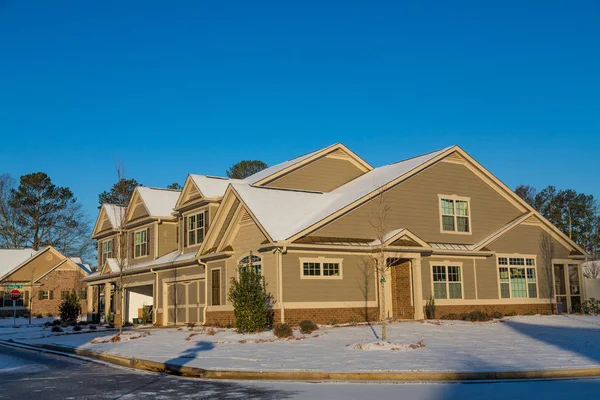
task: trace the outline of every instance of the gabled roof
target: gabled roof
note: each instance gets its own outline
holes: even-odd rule
[[[125,213],[126,208],[127,207],[113,204],[103,204],[102,206],[106,212],[106,214],[110,222],[114,229],[119,229],[121,225],[122,220]]]
[[[142,201],[151,217],[161,218],[162,217],[166,218],[170,217],[176,204],[180,194],[179,190],[164,189],[139,186],[135,190]],[[132,201],[134,197],[132,194]]]
[[[104,203],[101,207],[96,219],[92,232],[92,238],[96,238],[95,237],[101,229],[104,219],[104,215],[107,218],[113,230],[118,230],[120,227],[125,215],[126,207],[118,205]]]
[[[92,272],[90,265],[88,264],[83,263],[81,257],[69,257],[69,259],[85,272],[87,275],[91,274]]]
[[[190,174],[190,177],[197,187],[203,197],[208,198],[219,198],[223,196],[227,188],[230,183],[243,183],[244,180],[224,178],[204,175]]]
[[[30,248],[25,248],[21,249],[0,249],[0,280],[10,273],[26,261],[33,257],[38,252]]]
[[[258,219],[258,223],[263,227],[274,241],[285,240],[367,195],[377,190],[388,183],[453,148],[449,147],[444,149],[374,169],[328,193],[313,192],[257,187],[240,184],[231,184],[232,188],[238,195],[241,201],[246,204],[252,214]]]
[[[369,164],[354,153],[341,143],[337,143],[332,145],[272,166],[258,172],[244,179],[245,183],[253,185],[260,185],[268,181],[273,179],[289,170],[297,168],[302,165],[322,156],[337,150],[341,150],[348,154],[364,171],[369,171],[373,169]]]

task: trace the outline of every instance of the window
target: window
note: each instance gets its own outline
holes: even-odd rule
[[[301,278],[306,279],[314,278],[335,279],[341,279],[342,277],[341,271],[342,259],[332,259],[318,258],[316,259],[300,259],[301,271]]]
[[[462,289],[461,266],[455,265],[434,265],[432,268],[432,275],[434,295],[434,299],[462,299]]]
[[[188,223],[187,227],[188,231],[187,233],[188,237],[188,241],[187,245],[190,246],[202,243],[204,236],[204,212],[189,216],[188,217]]]
[[[41,300],[53,300],[54,296],[53,295],[53,291],[51,290],[42,290],[38,292],[38,299]]]
[[[105,241],[101,243],[101,265],[105,265],[104,264],[108,258],[113,258],[113,240],[111,239],[112,240]]]
[[[441,228],[442,232],[469,233],[471,232],[470,219],[470,212],[469,199],[455,196],[440,196]]]
[[[8,290],[6,291],[0,291],[0,307],[13,307],[13,301],[10,297],[10,291]],[[29,306],[29,291],[20,290],[21,292],[21,298],[16,301],[16,306],[19,307]]]
[[[247,268],[252,267],[257,274],[261,274],[261,261],[262,261],[260,257],[251,254],[239,260],[239,267],[242,268]]]
[[[535,266],[535,258],[519,257],[498,257],[500,293],[500,298],[537,298],[537,274]]]
[[[215,269],[211,271],[212,285],[212,305],[215,306],[220,305],[221,301],[220,286],[220,271],[219,269]]]
[[[147,255],[147,230],[143,230],[134,233],[135,237],[135,251],[134,256],[135,258],[142,257]]]

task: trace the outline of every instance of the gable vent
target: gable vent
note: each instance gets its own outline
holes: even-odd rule
[[[459,153],[455,152],[453,152],[444,159],[448,161],[459,162],[464,162],[466,161]]]
[[[240,223],[244,223],[249,222],[253,219],[252,218],[249,213],[245,210],[244,210],[241,216]]]

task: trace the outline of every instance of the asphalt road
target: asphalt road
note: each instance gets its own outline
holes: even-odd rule
[[[185,378],[136,370],[74,359],[57,355],[13,348],[0,345],[0,399],[19,399],[24,400],[47,399],[202,399],[367,399],[375,398],[456,400],[473,399],[497,400],[542,398],[546,400],[583,399],[597,399],[600,392],[600,380],[594,379],[523,382],[456,384],[417,384],[353,383],[329,383],[214,381]]]

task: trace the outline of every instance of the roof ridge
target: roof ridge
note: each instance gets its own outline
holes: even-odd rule
[[[431,154],[448,150],[453,147],[455,147],[458,145],[450,145],[452,146],[447,146],[447,147],[432,151],[418,155],[404,159],[384,165],[380,167],[379,168],[391,165],[394,165],[403,162],[415,159],[421,157],[426,156]]]
[[[144,188],[154,190],[158,190],[176,192],[181,192],[181,190],[165,188],[156,187],[146,186],[138,186],[135,188]]]

